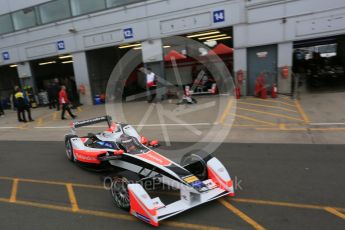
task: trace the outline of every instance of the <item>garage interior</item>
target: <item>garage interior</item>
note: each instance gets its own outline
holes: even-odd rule
[[[14,86],[19,85],[19,80],[16,65],[10,65],[6,66],[1,66],[0,69],[0,104],[1,102],[4,108],[9,108],[10,104],[10,98],[13,93],[14,87]]]
[[[300,76],[299,84],[301,92],[320,92],[345,91],[345,36],[335,36],[316,39],[299,41],[294,43],[293,64],[293,72]]]

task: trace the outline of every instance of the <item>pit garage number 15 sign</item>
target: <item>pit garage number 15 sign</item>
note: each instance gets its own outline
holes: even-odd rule
[[[216,23],[224,22],[225,20],[225,11],[223,10],[217,10],[219,11],[214,11],[213,14],[213,22]]]

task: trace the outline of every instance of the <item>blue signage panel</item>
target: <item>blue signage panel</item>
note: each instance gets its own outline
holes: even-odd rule
[[[133,29],[131,28],[127,28],[123,30],[124,38],[127,39],[134,38],[134,36]]]
[[[219,11],[214,11],[213,14],[213,19],[214,23],[218,23],[226,21],[225,20],[225,11],[223,10],[217,10]]]
[[[2,53],[3,60],[10,60],[10,55],[8,51],[6,51]]]
[[[57,49],[60,50],[65,50],[65,45],[64,41],[60,40],[62,41],[58,41],[57,44]]]

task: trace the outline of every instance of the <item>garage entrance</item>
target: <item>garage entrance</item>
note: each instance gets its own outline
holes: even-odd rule
[[[194,95],[216,94],[219,82],[217,82],[217,76],[211,76],[214,71],[214,65],[218,60],[213,58],[216,54],[226,66],[228,70],[231,74],[229,78],[233,77],[233,34],[232,27],[224,28],[179,35],[195,41],[200,43],[200,47],[189,47],[183,43],[176,45],[176,41],[170,38],[163,39],[165,75],[167,81],[177,86],[187,86],[191,89],[190,93]],[[180,75],[178,80],[176,74]],[[197,59],[193,57],[198,57]]]
[[[31,61],[30,64],[35,83],[35,87],[34,91],[38,96],[38,103],[41,105],[47,105],[49,101],[48,100],[48,93],[52,85],[56,84],[61,85],[65,85],[72,103],[76,105],[79,104],[79,97],[74,76],[73,63],[72,55],[68,54],[52,57]],[[59,87],[56,88],[59,89]]]
[[[299,86],[302,88],[298,91],[324,92],[335,91],[345,91],[345,74],[344,70],[345,66],[345,35],[300,41],[294,43],[293,68],[294,73],[299,74],[300,78]]]
[[[0,103],[2,103],[4,107],[4,108],[8,108],[10,106],[10,102],[11,94],[13,94],[14,86],[16,85],[20,85],[16,65],[13,65],[9,66],[1,66],[0,69]]]
[[[91,89],[93,100],[95,104],[104,103],[105,99],[106,90],[108,81],[113,70],[115,66],[126,53],[130,50],[134,49],[140,52],[140,43],[135,43],[133,44],[127,44],[116,47],[109,47],[95,50],[91,50],[86,52]],[[146,90],[140,87],[138,83],[138,73],[137,68],[131,73],[125,73],[129,75],[128,76],[124,89],[123,96],[127,96]]]

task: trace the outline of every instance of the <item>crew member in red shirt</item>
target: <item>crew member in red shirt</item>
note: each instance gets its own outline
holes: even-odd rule
[[[66,93],[66,88],[65,86],[61,86],[61,89],[59,93],[59,102],[62,107],[61,119],[63,120],[67,119],[65,117],[65,112],[66,110],[73,119],[76,118],[76,115],[72,114],[72,113],[69,106],[70,102],[68,98],[67,91]]]

